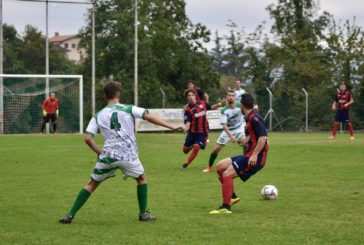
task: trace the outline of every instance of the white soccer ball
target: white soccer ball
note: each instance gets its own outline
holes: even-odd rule
[[[278,189],[273,185],[268,185],[264,186],[261,190],[261,194],[262,198],[268,200],[272,200],[277,199],[278,195]]]

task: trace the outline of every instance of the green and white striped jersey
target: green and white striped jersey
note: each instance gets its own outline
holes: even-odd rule
[[[108,157],[119,160],[131,162],[138,158],[138,148],[134,132],[134,118],[143,118],[143,114],[148,113],[146,109],[130,105],[119,104],[110,104],[96,114],[90,121],[86,130],[86,132],[94,135],[99,131],[104,137],[104,143],[102,152],[100,157]]]
[[[225,124],[227,125],[229,130],[233,130],[239,127],[244,123],[245,125],[245,119],[241,111],[240,107],[240,103],[235,103],[235,108],[232,108],[228,106],[230,105],[226,105],[222,108],[221,113],[220,120],[220,124]]]

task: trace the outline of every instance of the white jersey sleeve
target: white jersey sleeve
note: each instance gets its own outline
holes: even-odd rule
[[[227,124],[227,119],[228,121],[227,115],[226,115],[224,110],[221,114],[220,119],[220,124],[222,124],[220,125]]]
[[[89,123],[86,129],[86,133],[93,134],[91,135],[96,135],[96,134],[98,131],[98,126],[97,121],[95,117],[92,117],[92,118]]]
[[[143,117],[147,112],[148,114],[148,110],[146,110],[146,109],[135,106],[132,106],[132,114],[135,118],[139,118],[143,119]]]

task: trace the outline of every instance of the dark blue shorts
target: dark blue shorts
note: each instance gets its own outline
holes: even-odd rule
[[[257,172],[264,167],[267,154],[267,151],[263,151],[262,153],[258,155],[257,162],[255,166],[249,166],[248,163],[249,157],[245,156],[239,156],[231,157],[232,161],[232,164],[237,174],[244,182],[246,181],[253,175]]]
[[[198,144],[200,147],[200,149],[205,149],[207,139],[208,135],[205,131],[205,133],[192,133],[190,131],[186,137],[184,145],[186,147],[190,147],[194,145],[194,144]]]
[[[349,109],[345,109],[341,110],[337,110],[336,112],[335,121],[338,122],[350,122],[350,118]]]

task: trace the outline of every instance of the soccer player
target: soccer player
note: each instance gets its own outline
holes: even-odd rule
[[[264,167],[268,150],[268,137],[266,128],[264,124],[264,121],[253,108],[254,104],[254,98],[249,94],[243,94],[241,101],[241,109],[245,116],[247,122],[246,129],[247,140],[246,145],[246,151],[244,155],[237,156],[221,160],[217,165],[218,178],[221,184],[223,196],[223,201],[221,206],[217,209],[209,212],[211,214],[231,214],[231,205],[235,204],[238,198],[234,192],[234,185],[233,181],[235,177],[239,176],[242,181],[246,181],[257,172]]]
[[[234,86],[233,90],[235,94],[235,98],[236,102],[240,103],[242,95],[246,93],[246,91],[245,90],[241,88],[241,82],[242,81],[239,80],[235,81],[235,88]],[[228,89],[229,90],[231,90],[229,86]]]
[[[350,134],[350,139],[354,141],[354,136],[352,124],[350,118],[349,107],[354,101],[352,97],[350,92],[346,90],[346,86],[344,83],[340,85],[340,90],[336,93],[334,102],[333,102],[332,106],[332,110],[336,111],[335,121],[333,127],[332,132],[332,136],[328,137],[331,139],[335,139],[337,131],[339,127],[340,122],[344,123],[348,123],[349,130]],[[336,106],[338,103],[338,109]]]
[[[196,86],[193,80],[189,80],[188,82],[187,80],[187,89],[190,89],[194,91],[196,96],[196,100],[202,101],[206,101],[204,102],[209,103],[209,97],[207,93],[202,89]]]
[[[43,122],[41,128],[41,133],[44,133],[45,125],[51,121],[51,122],[53,126],[53,133],[56,133],[57,127],[56,120],[58,116],[59,112],[58,107],[59,107],[59,103],[57,98],[56,97],[54,92],[51,92],[48,98],[44,100],[41,106],[43,111]]]
[[[210,155],[209,162],[208,166],[202,172],[210,172],[213,164],[223,146],[224,146],[230,141],[234,143],[237,142],[241,145],[245,146],[245,119],[241,112],[240,103],[235,102],[235,95],[234,91],[230,90],[227,94],[226,98],[227,104],[222,108],[221,113],[220,122],[223,127],[223,130],[218,139]]]
[[[117,169],[123,170],[124,178],[130,177],[136,180],[137,184],[137,196],[139,207],[139,221],[155,220],[156,218],[147,211],[147,194],[148,188],[146,174],[138,156],[138,149],[134,131],[134,118],[141,118],[155,124],[174,130],[179,129],[183,129],[183,126],[176,127],[161,119],[148,113],[148,110],[131,105],[119,104],[121,84],[117,82],[109,82],[103,87],[104,97],[109,104],[94,116],[90,121],[86,130],[88,134],[85,138],[85,142],[98,156],[97,161],[90,180],[81,190],[68,214],[63,218],[59,220],[59,223],[67,224],[71,223],[78,211],[102,182],[108,178],[114,177]],[[103,147],[101,149],[95,142],[93,137],[99,129],[105,140]]]
[[[200,149],[205,149],[207,139],[208,135],[208,124],[206,114],[207,110],[216,109],[223,104],[220,103],[211,106],[203,100],[197,100],[195,92],[193,89],[188,89],[183,92],[186,99],[187,97],[188,103],[184,108],[184,117],[185,127],[184,129],[187,134],[183,148],[183,152],[186,154],[192,150],[191,154],[187,158],[185,162],[182,166],[182,169],[186,169],[196,157]]]

